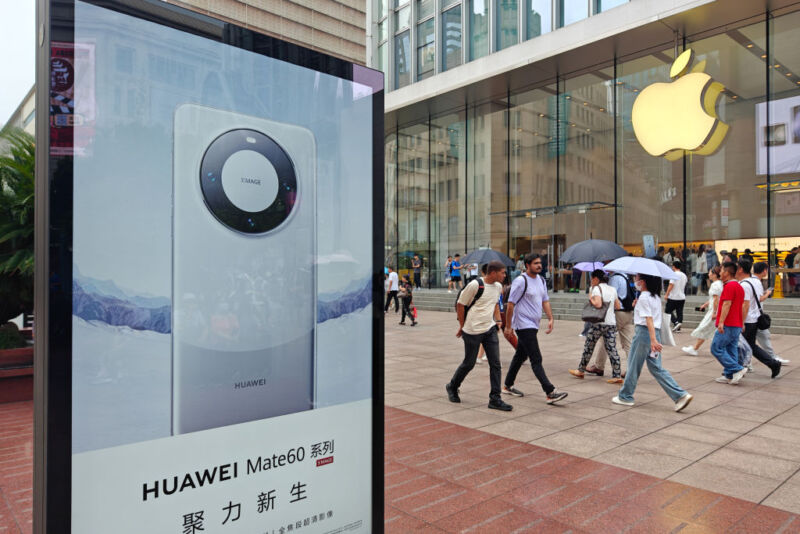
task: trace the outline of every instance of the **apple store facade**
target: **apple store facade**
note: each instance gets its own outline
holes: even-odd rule
[[[651,235],[658,245],[679,249],[711,244],[717,251],[750,248],[759,257],[781,267],[787,251],[800,244],[800,4],[794,1],[728,0],[629,0],[604,11],[599,0],[578,0],[587,7],[584,19],[564,25],[564,0],[485,1],[409,0],[379,0],[372,21],[394,30],[395,41],[376,30],[372,52],[387,73],[385,152],[386,263],[407,269],[415,252],[426,259],[424,278],[431,287],[443,286],[446,256],[488,246],[514,257],[532,251],[545,251],[555,260],[567,246],[587,238],[612,239],[638,255]],[[701,101],[705,94],[677,93],[676,84],[660,86],[662,96],[647,104],[667,107],[633,130],[632,112],[636,99],[651,85],[671,83],[670,70],[675,58],[687,48],[695,52],[689,70],[706,73],[722,86],[714,111],[728,132],[712,154],[682,152],[672,159],[647,153],[636,134],[656,136],[665,147],[678,148],[684,129],[703,122],[703,116],[684,125],[670,119]],[[525,23],[545,3],[553,31],[531,36]],[[475,18],[479,3],[487,18],[482,23]],[[477,46],[486,46],[487,54],[473,58]],[[485,30],[485,39],[475,38],[476,26]],[[420,33],[425,24],[434,28],[430,35]],[[457,3],[459,16],[446,18]]]

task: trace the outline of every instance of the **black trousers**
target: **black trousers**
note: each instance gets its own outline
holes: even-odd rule
[[[414,280],[415,288],[419,289],[421,286],[421,274],[418,272],[414,272],[413,277],[414,275]]]
[[[753,356],[772,370],[781,364],[767,353],[767,352],[760,347],[756,345],[757,327],[757,323],[745,323],[742,333],[745,339],[753,352]]]
[[[408,316],[411,320],[413,324],[417,321],[413,316],[410,307],[411,307],[412,299],[411,297],[401,298],[402,306],[402,313],[401,322],[405,322],[406,316]]]
[[[533,373],[539,381],[544,392],[549,395],[556,387],[552,385],[547,377],[542,364],[542,357],[538,343],[538,329],[531,329],[516,330],[518,341],[517,349],[510,364],[505,380],[505,385],[509,388],[514,385],[517,375],[522,365],[529,358],[532,367]]]
[[[398,292],[397,290],[393,291],[389,291],[386,300],[384,311],[388,311],[392,299],[394,300],[395,308],[395,312],[398,312],[400,308],[398,298],[397,296]]]
[[[670,316],[670,320],[672,324],[681,323],[683,322],[683,312],[685,300],[677,300],[667,299],[665,307],[665,312]]]
[[[462,338],[464,342],[465,352],[464,359],[455,372],[450,382],[450,386],[457,390],[468,374],[475,366],[480,345],[483,345],[489,366],[490,376],[490,401],[500,401],[501,377],[501,367],[499,355],[499,346],[496,327],[493,327],[485,333],[475,335],[462,332]]]

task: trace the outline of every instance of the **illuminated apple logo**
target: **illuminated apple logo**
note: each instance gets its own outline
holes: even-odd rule
[[[702,71],[705,65],[704,61],[687,74],[688,68],[693,58],[693,50],[686,50],[675,59],[670,71],[670,78],[678,78],[670,83],[655,83],[645,88],[634,102],[632,110],[632,121],[635,134],[642,147],[652,156],[663,156],[672,162],[683,155],[683,151],[701,155],[711,155],[719,148],[730,127],[720,120],[716,112],[716,106],[725,87]]]

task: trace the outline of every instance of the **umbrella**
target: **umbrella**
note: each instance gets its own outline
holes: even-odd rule
[[[628,252],[620,246],[615,243],[610,241],[590,239],[575,244],[569,247],[561,254],[560,261],[564,263],[593,262],[602,262],[626,256]]]
[[[673,280],[678,278],[677,274],[664,263],[656,260],[640,257],[625,256],[606,264],[605,269],[609,271],[633,274],[644,274],[659,277],[663,279]]]
[[[601,262],[579,262],[573,266],[574,269],[579,270],[585,272],[590,272],[597,269],[604,269],[605,265]]]
[[[482,265],[496,260],[501,262],[508,267],[513,267],[516,263],[504,254],[489,248],[482,248],[473,251],[461,258],[461,264],[468,264],[472,263]]]

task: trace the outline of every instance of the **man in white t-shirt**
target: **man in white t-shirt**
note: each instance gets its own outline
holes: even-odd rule
[[[484,348],[489,363],[490,383],[489,408],[504,411],[512,411],[512,406],[501,400],[501,369],[497,331],[501,323],[501,318],[498,303],[502,290],[502,282],[505,277],[506,271],[504,264],[498,261],[493,261],[488,264],[485,278],[472,280],[464,288],[457,301],[457,314],[459,326],[456,336],[463,339],[465,350],[464,359],[455,372],[451,380],[445,386],[450,402],[461,403],[458,393],[459,387],[475,365],[480,346]]]
[[[760,279],[751,275],[752,264],[749,260],[741,258],[737,261],[737,270],[736,277],[744,291],[744,298],[742,314],[744,326],[741,334],[745,339],[753,352],[753,356],[765,365],[770,368],[772,378],[778,377],[780,373],[782,364],[768,353],[761,347],[756,344],[756,340],[758,328],[757,323],[758,319],[761,314],[760,304],[763,293],[763,287]]]
[[[672,262],[672,268],[678,278],[670,282],[665,295],[667,302],[665,308],[665,313],[669,314],[673,332],[680,332],[683,319],[683,312],[685,301],[685,289],[687,282],[687,276],[681,271],[682,263],[679,259]]]
[[[393,298],[395,306],[395,313],[398,313],[399,309],[399,303],[397,295],[398,293],[398,282],[399,284],[398,274],[390,267],[388,267],[389,274],[388,277],[388,288],[384,311],[387,313]]]

